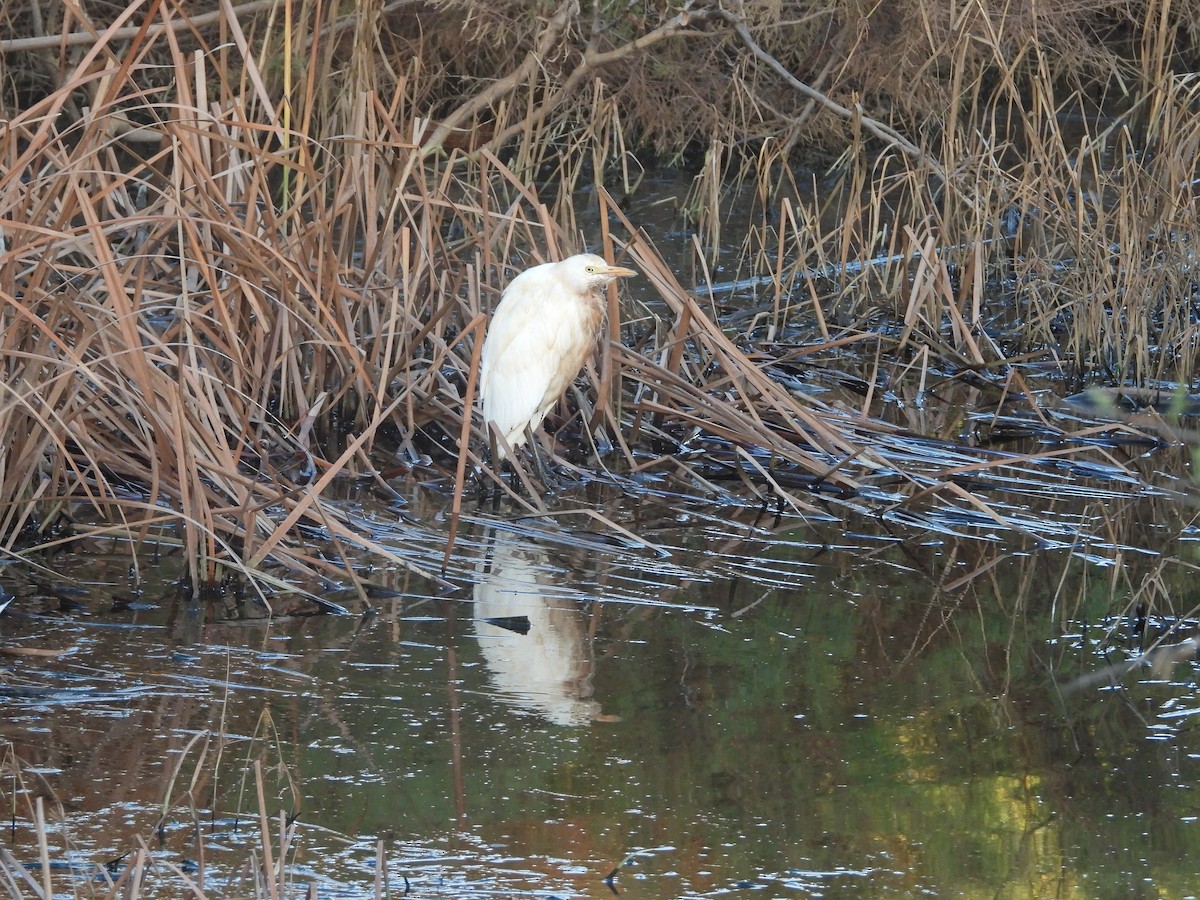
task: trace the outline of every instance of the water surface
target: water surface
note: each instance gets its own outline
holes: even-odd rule
[[[394,897],[407,883],[416,896],[708,897],[723,896],[1184,896],[1194,882],[1199,741],[1192,730],[1194,671],[1191,661],[1065,694],[1057,686],[1133,655],[1182,619],[1139,615],[1126,589],[1154,574],[1180,611],[1196,605],[1187,569],[1162,560],[1195,558],[1190,532],[1162,519],[1154,498],[1128,501],[1126,521],[1142,519],[1134,546],[1158,541],[1160,555],[1100,547],[1039,549],[1023,538],[954,540],[935,533],[901,535],[869,522],[774,517],[755,508],[594,496],[562,497],[565,510],[596,509],[642,538],[624,541],[583,513],[536,521],[486,503],[467,512],[446,591],[406,572],[371,572],[379,588],[374,615],[250,617],[255,601],[189,605],[171,587],[180,570],[168,559],[134,577],[117,555],[55,556],[53,567],[88,590],[71,594],[67,578],[10,564],[0,574],[16,599],[2,619],[5,645],[66,650],[62,657],[8,659],[2,737],[22,762],[27,791],[61,799],[66,818],[50,834],[82,866],[117,858],[141,840],[196,877],[197,833],[203,835],[207,883],[243,897],[245,854],[258,846],[252,760],[261,760],[270,810],[297,813],[297,853],[290,867],[297,896],[314,880],[324,896],[371,896],[378,840]],[[418,561],[440,560],[444,529],[392,523],[390,535]],[[23,862],[37,859],[22,792],[6,843]],[[414,519],[437,523],[444,495],[411,484]],[[157,896],[180,895],[164,875]]]

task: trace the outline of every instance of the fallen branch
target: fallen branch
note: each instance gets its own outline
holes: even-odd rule
[[[733,31],[754,56],[774,71],[808,99],[845,120],[860,122],[868,132],[932,170],[943,182],[947,179],[941,165],[900,133],[886,124],[863,113],[861,107],[848,108],[797,78],[777,59],[758,44],[741,17],[730,11],[714,7],[685,9],[656,28],[612,49],[599,52],[590,47],[584,51],[582,60],[558,87],[525,117],[493,135],[483,146],[493,152],[515,137],[540,125],[550,114],[575,93],[580,84],[597,70],[637,54],[663,41],[679,36],[707,36],[713,33],[698,27],[720,21]],[[423,145],[423,154],[428,155],[441,149],[449,137],[479,114],[526,83],[536,67],[541,65],[578,12],[576,0],[567,0],[549,21],[535,48],[529,52],[517,68],[460,106],[438,125]]]
[[[427,156],[441,149],[447,139],[480,112],[525,83],[536,68],[540,67],[572,20],[578,13],[578,0],[567,0],[558,9],[548,22],[538,42],[517,68],[458,107],[437,126],[423,145],[422,154]]]
[[[941,165],[898,132],[881,121],[865,115],[859,107],[852,109],[838,103],[823,93],[796,78],[782,63],[758,44],[748,30],[742,18],[724,9],[715,8],[707,11],[714,18],[724,20],[754,55],[784,79],[788,84],[811,100],[844,119],[859,121],[869,132],[890,145],[896,147],[911,158],[929,167],[944,183],[947,179]]]
[[[614,62],[624,59],[664,40],[677,36],[700,36],[708,33],[694,30],[694,26],[708,19],[707,10],[685,10],[655,29],[611,50],[598,52],[589,47],[584,53],[583,60],[569,75],[558,90],[553,93],[525,118],[494,135],[484,146],[494,152],[507,141],[531,128],[539,126],[551,112],[573,93],[582,81],[595,71]]]

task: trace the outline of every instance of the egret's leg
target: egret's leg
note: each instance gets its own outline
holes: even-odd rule
[[[513,455],[514,451],[495,428],[489,424],[487,428],[489,444],[489,460],[492,466],[494,478],[491,482],[493,506],[497,506],[504,490],[500,480],[504,478],[504,470],[506,466],[512,471],[515,476],[523,480]],[[500,458],[499,449],[500,445],[504,447],[505,459]]]
[[[527,426],[526,430],[527,442],[533,456],[538,477],[543,487],[547,489],[555,489],[560,486],[557,478],[550,476],[548,468],[543,458],[541,444],[533,430]]]

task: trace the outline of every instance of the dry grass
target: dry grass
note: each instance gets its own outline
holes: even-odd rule
[[[37,768],[18,757],[12,744],[0,744],[0,770],[5,788],[2,801],[7,808],[13,837],[8,846],[0,847],[0,891],[14,900],[45,900],[68,891],[75,896],[112,897],[249,897],[274,898],[315,896],[315,885],[298,870],[300,794],[285,763],[270,715],[265,711],[252,739],[232,741],[226,733],[197,732],[174,760],[161,766],[165,772],[160,821],[152,827],[155,837],[138,835],[115,859],[83,863],[68,826],[71,816]],[[382,842],[377,857],[376,885],[384,885]]]
[[[1082,19],[1061,9],[1055,30],[1008,14],[941,22],[925,6],[857,33],[848,7],[781,24],[783,7],[751,8],[743,21],[715,7],[589,21],[569,4],[532,16],[529,7],[362,5],[358,15],[251,4],[190,19],[169,3],[132,5],[80,43],[81,21],[35,22],[36,5],[5,10],[28,40],[0,42],[11,113],[0,135],[0,430],[0,530],[5,550],[106,532],[180,548],[196,587],[247,574],[258,584],[348,576],[359,553],[406,565],[357,526],[334,497],[359,480],[387,498],[387,475],[418,463],[485,465],[469,409],[473,352],[501,284],[523,266],[582,248],[573,190],[592,175],[630,188],[638,177],[631,141],[677,152],[702,134],[713,141],[695,199],[710,253],[719,245],[723,189],[752,178],[761,207],[777,217],[753,225],[739,267],[771,286],[771,312],[740,341],[705,310],[631,221],[607,230],[618,206],[602,192],[601,233],[586,240],[632,258],[661,298],[668,318],[602,355],[578,444],[602,428],[618,445],[601,463],[613,469],[665,473],[699,487],[717,474],[804,511],[820,496],[855,497],[879,472],[895,477],[886,449],[894,430],[856,410],[833,408],[783,387],[775,373],[809,354],[776,340],[811,320],[825,349],[881,337],[880,320],[893,322],[885,352],[923,373],[934,360],[975,372],[1001,371],[1011,355],[1050,345],[1069,368],[1140,380],[1189,376],[1194,365],[1190,247],[1196,226],[1192,190],[1197,131],[1190,80],[1120,60],[1098,44],[1069,72],[1047,62],[1052,48],[1079,35]],[[1146,85],[1125,121],[1063,125],[1062,78],[1111,74],[1132,64]],[[787,163],[795,140],[836,120],[843,129],[842,177],[826,207],[807,202]],[[914,90],[889,96],[876,81],[866,113],[821,84],[868,84],[868,50],[902,45],[897,73],[927,61]],[[687,131],[663,90],[730,78],[729,107],[707,107]],[[904,471],[914,501],[946,490],[936,465]],[[945,127],[916,143],[897,127],[907,103],[940,101],[910,121],[912,135],[937,118]],[[698,433],[708,442],[706,467],[693,466],[682,448]],[[1146,61],[1166,56],[1160,29],[1147,29]],[[818,66],[817,88],[795,79]]]
[[[1063,373],[1079,381],[1143,385],[1163,381],[1191,383],[1200,363],[1196,310],[1200,300],[1192,249],[1200,238],[1196,193],[1200,122],[1194,114],[1197,84],[1191,77],[1163,73],[1116,116],[1103,115],[1078,93],[1062,92],[1046,68],[1019,81],[1010,72],[1001,91],[981,81],[963,90],[964,117],[924,150],[940,161],[944,179],[903,153],[848,153],[819,202],[796,201],[814,193],[772,159],[768,169],[775,177],[760,180],[757,203],[775,213],[777,224],[751,232],[745,248],[746,273],[776,287],[784,306],[766,334],[813,319],[826,335],[828,321],[849,333],[878,333],[897,323],[896,352],[931,352],[957,366],[978,366],[1042,351],[1052,353]]]

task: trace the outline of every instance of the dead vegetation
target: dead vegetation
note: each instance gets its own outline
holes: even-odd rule
[[[180,549],[195,586],[240,573],[256,584],[347,577],[358,553],[409,566],[329,500],[354,482],[389,498],[388,476],[415,466],[490,472],[470,416],[473,356],[499,289],[520,267],[592,245],[636,264],[661,302],[656,322],[607,345],[581,406],[577,445],[607,434],[588,467],[669,477],[701,492],[717,477],[803,512],[825,497],[860,498],[886,484],[890,504],[920,506],[936,495],[999,514],[954,482],[963,469],[1007,462],[900,463],[888,444],[901,430],[871,418],[874,381],[856,410],[789,389],[781,374],[826,351],[870,341],[914,379],[936,366],[982,379],[1006,398],[1031,399],[1013,359],[1042,355],[1069,372],[1135,382],[1190,379],[1195,367],[1195,80],[1175,73],[1190,6],[968,7],[955,20],[926,4],[811,10],[786,4],[622,8],[398,2],[339,7],[133,3],[86,22],[75,6],[50,13],[33,0],[6,6],[0,146],[0,430],[0,530],[6,551],[103,533]],[[707,153],[692,194],[698,271],[718,257],[756,283],[769,306],[741,333],[731,333],[603,189],[596,227],[575,191],[591,181],[632,197],[639,175],[635,149],[682,158],[699,146]],[[750,186],[758,210],[734,259],[722,231],[725,200],[733,186]],[[837,160],[816,196],[793,167],[798,147],[813,139]],[[1123,92],[1102,115],[1087,100],[1098,86]]]
[[[71,812],[35,764],[21,757],[14,743],[0,740],[0,772],[6,785],[2,800],[8,810],[13,838],[0,849],[0,892],[12,899],[50,900],[65,888],[77,897],[253,897],[274,898],[316,896],[316,886],[297,863],[305,844],[300,791],[281,752],[281,742],[268,709],[263,711],[251,737],[232,737],[221,728],[200,731],[160,763],[154,781],[161,815],[152,828],[153,837],[138,835],[127,844],[119,840],[120,854],[109,860],[84,862],[69,827]],[[376,896],[385,896],[384,849],[381,841],[376,852]],[[32,861],[23,865],[18,855]]]

